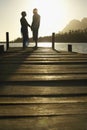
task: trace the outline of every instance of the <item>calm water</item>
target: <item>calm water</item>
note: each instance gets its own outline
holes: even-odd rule
[[[72,45],[72,51],[74,52],[83,53],[87,54],[87,43],[55,43],[55,49],[59,51],[68,51],[68,44]],[[46,43],[38,43],[38,47],[51,47],[52,45],[52,44],[48,42]],[[10,47],[22,47],[22,43],[10,43]],[[27,46],[30,47],[34,47],[35,44],[33,43],[31,43]],[[4,43],[4,47],[6,51],[6,46]]]

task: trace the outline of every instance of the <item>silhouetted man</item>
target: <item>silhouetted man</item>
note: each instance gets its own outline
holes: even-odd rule
[[[25,20],[26,14],[26,12],[24,11],[21,13],[22,17],[20,20],[21,26],[21,31],[23,39],[23,48],[25,48],[26,47],[28,42],[29,42],[28,31],[28,26],[31,27],[28,23],[26,19]]]
[[[37,47],[38,35],[38,31],[40,24],[40,14],[39,16],[38,11],[35,7],[35,9],[33,9],[33,15],[34,13],[32,21],[31,29],[33,33],[33,40],[35,41],[36,45],[35,47]]]

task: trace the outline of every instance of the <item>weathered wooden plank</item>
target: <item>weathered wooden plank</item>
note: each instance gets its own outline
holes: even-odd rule
[[[80,64],[76,65],[72,64],[74,65],[62,65],[64,64],[60,65],[59,64],[57,65],[52,65],[54,64],[50,65],[44,65],[46,64],[42,65],[34,64],[35,65],[31,64],[33,65],[27,64],[20,64],[22,65],[18,64],[0,64],[0,74],[9,73],[7,74],[12,73],[15,71],[16,74],[17,72],[20,73],[25,73],[26,71],[27,75],[29,73],[47,73],[45,74],[49,73],[47,74],[51,73],[50,74],[55,72],[56,74],[59,73],[75,73],[73,72],[78,73],[86,73],[87,71],[87,65],[81,64],[83,65],[78,65]]]
[[[16,69],[14,73],[17,74],[56,74],[54,75],[59,74],[74,74],[72,73],[77,74],[84,74],[82,73],[86,74],[87,72],[87,68],[81,68],[73,69],[69,69],[67,68],[68,69],[64,68],[50,68],[52,69],[48,68],[50,69],[46,68],[45,69],[43,68],[44,69],[38,68],[39,69],[36,68],[32,68],[34,69],[28,68],[29,69],[25,68],[21,68],[23,69],[17,68],[19,69]],[[14,67],[7,69],[9,68],[6,68],[3,69],[2,67],[0,70],[0,74],[13,74],[13,70],[14,72],[13,68]]]
[[[86,69],[87,67],[87,65],[85,64],[74,64],[70,65],[66,64],[60,64],[62,65],[59,64],[55,65],[57,64],[53,65],[47,64],[43,65],[42,63],[42,65],[32,64],[33,65],[27,64],[22,64],[16,63],[18,64],[9,64],[9,68],[12,69],[13,69],[12,66],[16,68],[19,68],[20,66],[20,69],[25,69],[23,68],[30,69],[36,69],[34,68],[39,69],[79,69],[77,68]],[[0,67],[1,71],[3,67],[3,69],[8,68],[8,65],[6,64],[1,64],[0,62]]]
[[[22,81],[20,82],[25,81],[55,81],[53,82],[57,81],[68,80],[73,80],[71,81],[76,80],[87,80],[87,74],[81,74],[75,75],[77,74],[62,74],[54,75],[56,74],[48,75],[43,74],[39,75],[41,74],[31,75],[33,74],[29,75],[25,74],[26,75],[22,74],[21,75],[19,74],[16,74],[12,75],[3,75],[0,77],[0,81]]]
[[[22,105],[20,104],[25,105],[26,105],[29,104],[27,105],[32,104],[53,104],[57,103],[55,104],[65,103],[69,105],[72,103],[87,103],[87,96],[83,96],[79,97],[73,96],[75,97],[0,97],[0,105],[9,105],[7,104],[12,105]]]
[[[46,117],[28,117],[22,118],[24,117],[18,118],[11,118],[7,119],[9,118],[0,119],[0,129],[3,130],[87,130],[87,115],[85,114],[83,115],[70,115],[66,116],[68,115],[57,116],[53,117],[54,116]]]
[[[81,64],[79,63],[83,64],[87,64],[87,60],[63,60],[65,61],[61,60],[56,60],[58,61],[54,60],[48,60],[36,61],[38,60],[34,61],[28,61],[24,60],[14,61],[3,61],[5,60],[1,61],[1,65],[2,63],[5,64],[10,64],[8,63],[13,64],[18,64],[16,63],[23,64],[78,64],[76,63]]]
[[[46,57],[53,58],[51,57],[55,58],[53,57],[58,58],[65,58],[63,57],[68,58],[87,58],[87,55],[73,54],[67,54],[67,55],[60,53],[62,54],[58,53],[45,53],[47,52],[43,53],[36,53],[32,52],[34,53],[23,53],[25,54],[21,53],[18,54],[14,53],[10,53],[4,54],[0,56],[0,59],[5,58],[11,58],[15,56],[19,57],[18,58],[26,57],[30,58],[28,57],[33,57],[31,58],[35,57],[39,58],[42,57],[42,58]]]
[[[83,95],[87,94],[87,86],[79,86],[81,87],[77,86],[68,86],[70,87],[64,86],[55,86],[57,87],[53,86],[49,87],[51,86],[43,86],[43,84],[40,84],[40,86],[22,85],[9,85],[5,84],[7,85],[0,85],[0,96],[17,96],[15,95],[19,96],[17,95],[22,96],[30,96],[28,95],[32,96],[36,95],[37,96],[44,96],[42,95],[47,96],[51,96],[49,95],[54,96],[59,96],[68,95],[66,96],[71,95],[71,96],[74,95]]]
[[[72,61],[76,61],[74,60],[80,61],[84,61],[85,62],[86,61],[87,63],[87,58],[79,58],[81,57],[77,58],[79,57],[73,58],[64,58],[66,57],[62,58],[63,57],[59,58],[53,57],[54,58],[49,57],[51,58],[47,57],[41,57],[40,55],[40,58],[32,57],[33,58],[29,57],[27,57],[29,58],[25,57],[25,61],[63,61],[61,60],[65,61],[69,61],[67,60]],[[17,62],[23,61],[23,57],[19,58],[4,58],[2,62],[6,61],[7,63],[7,61],[10,62],[8,61],[12,62],[16,61]]]
[[[40,116],[45,115],[50,116],[54,115],[52,116],[71,114],[87,114],[87,103],[69,103],[71,104],[66,103],[62,103],[58,104],[59,103],[55,104],[57,103],[53,104],[37,104],[21,105],[1,105],[0,108],[0,116]]]
[[[55,51],[51,51],[51,49],[49,52],[43,51],[45,52],[40,51],[42,52],[36,52],[32,51],[34,52],[30,52],[24,51],[26,52],[19,52],[18,50],[18,53],[14,52],[15,53],[9,52],[11,53],[4,53],[4,54],[0,56],[0,59],[5,58],[9,58],[17,56],[16,59],[18,57],[19,58],[26,57],[30,57],[35,58],[33,57],[41,58],[39,57],[45,58],[43,57],[52,58],[52,57],[55,58],[53,57],[58,58],[65,58],[63,57],[68,58],[87,58],[87,54],[80,54],[76,53],[78,54],[74,53],[58,53],[56,52],[55,54]]]
[[[45,53],[41,54],[38,54],[34,53],[28,54],[24,53],[26,54],[18,54],[20,55],[15,54],[13,55],[11,54],[7,55],[9,54],[5,55],[1,55],[0,57],[0,61],[3,57],[3,59],[9,59],[16,58],[14,59],[21,58],[29,58],[27,59],[32,58],[63,58],[61,59],[66,58],[80,58],[87,59],[87,56],[85,55],[80,55],[82,56],[78,55],[64,55],[60,54],[62,55],[56,54],[52,53],[54,54],[45,54],[47,53],[43,54]],[[15,57],[16,56],[18,57]]]

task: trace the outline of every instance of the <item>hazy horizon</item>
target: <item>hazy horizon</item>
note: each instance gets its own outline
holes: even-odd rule
[[[26,18],[28,21],[30,25],[32,21],[32,17],[33,13],[32,12],[33,8],[38,8],[38,13],[40,14],[41,18],[41,23],[39,32],[39,36],[42,36],[51,35],[53,31],[54,32],[62,31],[62,30],[66,25],[70,21],[73,19],[77,19],[80,20],[84,17],[87,17],[87,9],[86,4],[87,6],[87,0],[50,0],[21,0],[0,0],[0,18],[1,16],[0,23],[0,41],[6,40],[5,39],[5,33],[8,32],[9,32],[10,36],[10,40],[13,40],[17,38],[17,37],[21,37],[20,28],[20,23],[21,13],[22,11],[26,11],[27,12],[27,16]],[[32,33],[30,29],[29,28],[29,34],[31,38],[32,34]]]

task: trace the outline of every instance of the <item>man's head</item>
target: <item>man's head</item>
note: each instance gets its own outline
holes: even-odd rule
[[[37,14],[38,13],[38,9],[36,8],[34,8],[33,11],[34,14]]]

